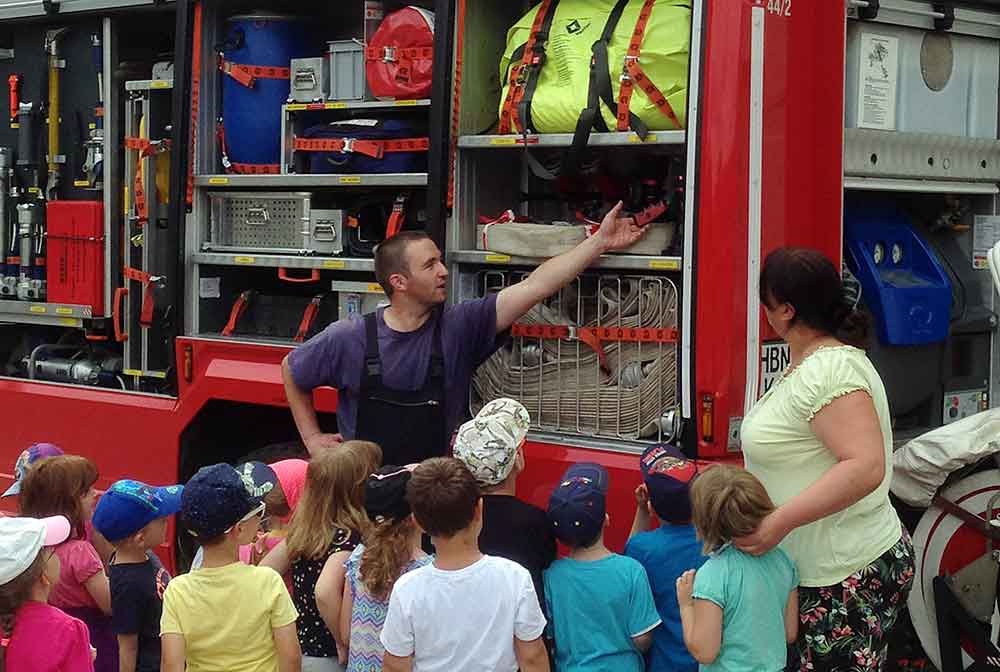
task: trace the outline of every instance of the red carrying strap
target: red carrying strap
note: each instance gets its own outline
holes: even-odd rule
[[[202,12],[202,6],[200,2],[195,2],[194,9],[193,26],[191,100],[191,114],[190,133],[188,141],[188,156],[193,157],[195,149],[195,140],[197,132],[197,124],[199,112],[200,92],[201,46]],[[193,203],[194,177],[194,167],[195,161],[189,159],[186,190],[186,202],[189,207]]]
[[[366,61],[375,61],[391,63],[401,62],[405,60],[417,60],[421,59],[428,60],[433,60],[433,47],[397,47],[388,46],[381,48],[375,48],[369,47],[365,49],[365,55]]]
[[[579,340],[593,349],[597,355],[602,369],[606,371],[611,371],[602,344],[604,342],[629,342],[667,344],[677,343],[678,337],[678,330],[669,328],[584,327],[574,327],[563,325],[546,325],[515,323],[511,328],[511,335],[546,340]]]
[[[393,209],[387,221],[387,225],[386,229],[385,238],[387,240],[397,234],[401,230],[405,220],[405,208],[407,200],[407,195],[401,194],[394,199]]]
[[[682,128],[681,123],[664,95],[646,75],[640,65],[640,51],[646,28],[656,0],[645,0],[634,29],[627,53],[624,60],[623,72],[620,78],[620,87],[617,110],[617,131],[629,131],[629,108],[635,85],[639,87],[660,112],[667,116],[677,128]]]
[[[140,224],[148,221],[148,203],[144,187],[144,173],[142,163],[143,159],[166,151],[169,147],[169,141],[151,141],[141,137],[125,137],[124,144],[126,149],[138,152],[136,172],[133,188],[138,220]]]
[[[521,60],[510,72],[507,95],[502,106],[498,131],[499,134],[508,134],[519,125],[524,131],[524,120],[519,119],[517,108],[524,95],[528,69],[542,66],[544,59],[544,53],[535,54],[535,48],[537,41],[553,0],[542,0],[537,10],[528,39],[525,45]]]
[[[152,326],[155,307],[154,283],[161,279],[146,272],[131,267],[125,266],[123,272],[125,278],[142,284],[144,289],[139,321],[141,326],[147,328]]]
[[[231,336],[234,332],[239,321],[246,309],[251,299],[253,294],[252,290],[243,291],[232,306],[228,322],[224,327],[221,333],[224,336]]]
[[[221,55],[218,60],[218,69],[231,77],[242,85],[250,88],[254,86],[256,79],[290,79],[290,71],[289,67],[265,66],[259,66],[235,63],[225,60]]]
[[[116,342],[123,342],[127,340],[128,336],[122,326],[121,310],[123,301],[129,292],[127,288],[122,287],[115,289],[113,303],[113,327]]]
[[[220,117],[217,121],[216,134],[219,145],[221,160],[223,167],[227,173],[248,174],[280,174],[280,164],[259,164],[239,163],[231,162],[228,156],[224,125]]]
[[[319,310],[320,305],[323,299],[323,295],[321,294],[313,298],[306,308],[296,334],[293,340],[298,343],[304,342],[305,339],[314,322]]]
[[[429,138],[411,138],[380,140],[374,140],[350,138],[322,139],[294,138],[293,147],[295,151],[316,152],[333,152],[362,154],[377,159],[382,159],[385,153],[402,152],[420,152],[429,150]]]

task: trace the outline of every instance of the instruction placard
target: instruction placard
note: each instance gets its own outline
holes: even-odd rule
[[[897,93],[898,89],[898,64],[899,42],[898,37],[864,33],[860,36],[859,75],[858,81],[857,112],[858,127],[879,130],[894,131]]]
[[[988,269],[987,256],[988,252],[1000,241],[1000,216],[976,216],[974,220],[972,264],[975,269]]]

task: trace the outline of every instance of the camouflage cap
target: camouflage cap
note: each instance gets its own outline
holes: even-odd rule
[[[513,468],[517,452],[529,429],[530,417],[524,406],[514,399],[501,398],[487,403],[473,419],[462,425],[457,432],[454,445],[454,456],[464,462],[481,486],[492,486],[504,482]]]

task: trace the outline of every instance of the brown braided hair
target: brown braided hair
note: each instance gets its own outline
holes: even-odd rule
[[[10,581],[0,586],[0,637],[11,638],[14,629],[16,612],[30,597],[33,587],[43,573],[48,559],[42,549],[28,568],[18,576]],[[5,670],[6,647],[0,647],[0,672]]]
[[[360,577],[368,591],[379,600],[387,600],[395,583],[412,557],[412,546],[410,540],[414,533],[415,525],[412,516],[408,515],[398,520],[386,519],[379,522],[371,529],[365,544],[359,569]]]

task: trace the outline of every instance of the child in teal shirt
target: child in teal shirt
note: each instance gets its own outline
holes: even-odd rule
[[[704,672],[778,672],[785,669],[788,643],[795,642],[798,626],[798,573],[794,564],[782,550],[776,548],[760,556],[749,555],[731,546],[731,539],[751,533],[775,507],[762,485],[750,472],[730,465],[716,465],[695,479],[691,488],[692,514],[695,527],[710,557],[700,569],[687,571],[676,582],[685,644]]]
[[[546,607],[550,621],[549,635],[555,639],[555,672],[588,672],[593,671],[644,672],[643,654],[652,643],[652,631],[661,624],[644,567],[634,559],[610,552],[604,545],[604,530],[609,520],[606,514],[607,472],[598,464],[580,463],[570,467],[551,496],[547,513],[556,537],[571,548],[569,556],[553,563],[543,574]]]

